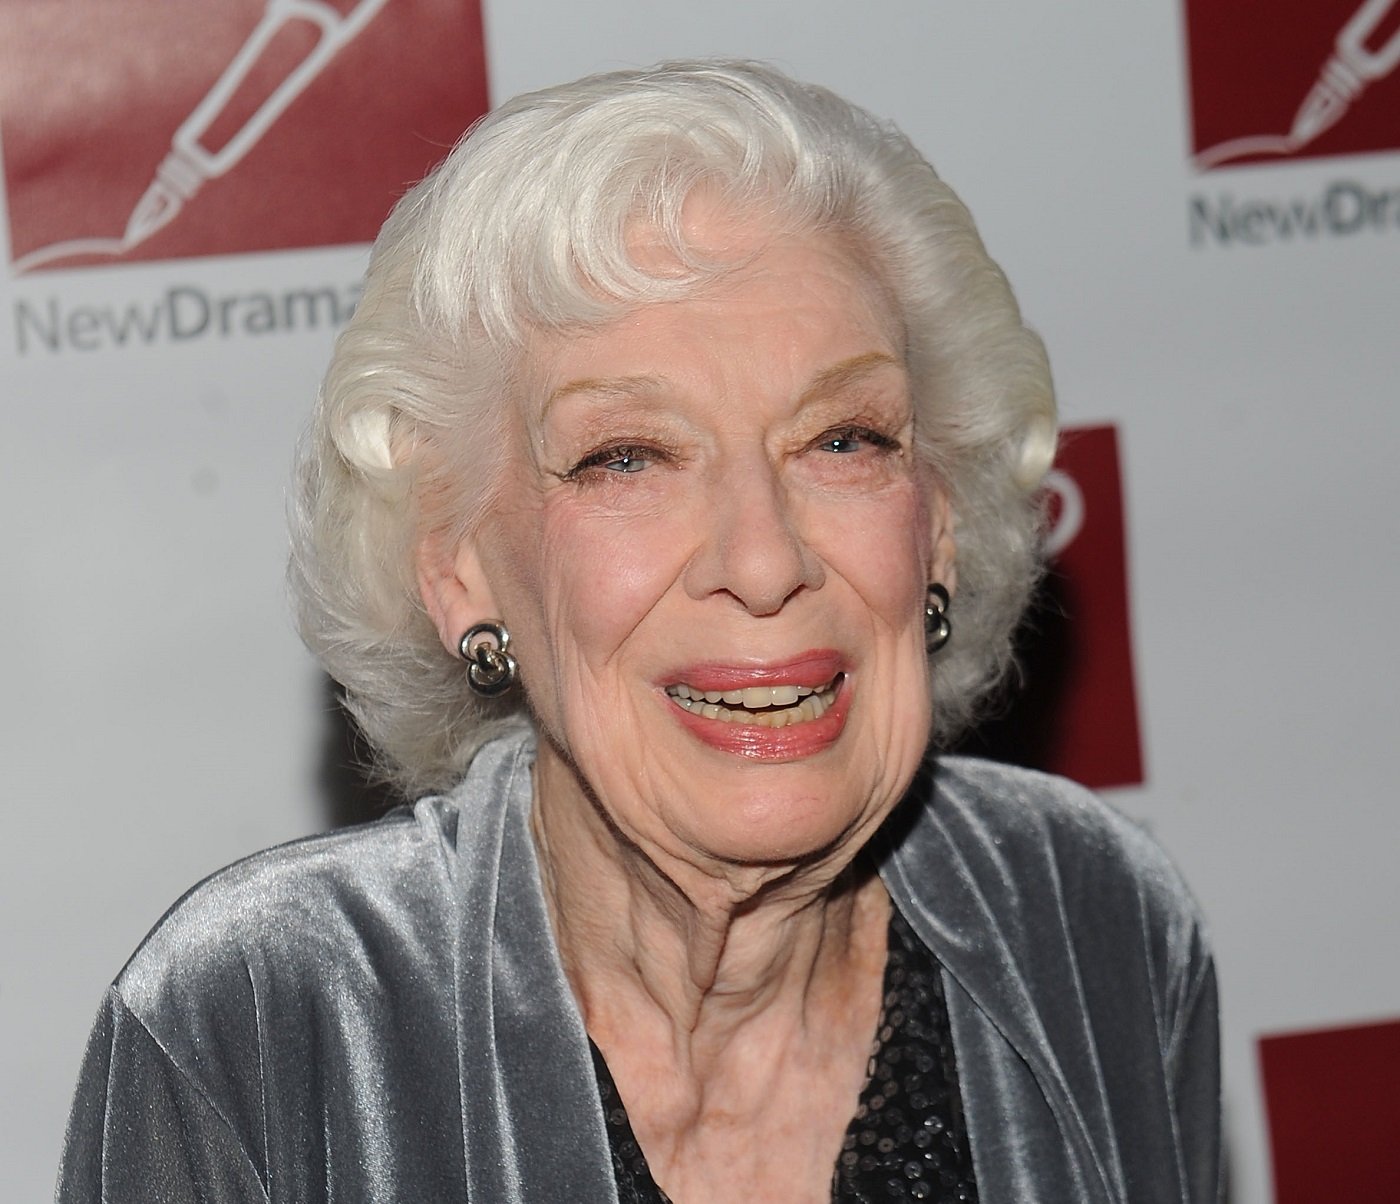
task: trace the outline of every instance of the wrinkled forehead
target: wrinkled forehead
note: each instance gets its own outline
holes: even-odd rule
[[[743,341],[750,328],[726,319],[756,313],[771,321],[787,310],[825,313],[832,327],[856,325],[870,332],[869,344],[853,351],[903,361],[906,343],[901,315],[893,295],[852,236],[838,229],[794,230],[760,214],[737,212],[704,196],[686,210],[683,229],[670,230],[639,220],[628,233],[628,254],[637,269],[671,286],[660,298],[626,303],[616,300],[603,320],[530,328],[522,350],[514,395],[527,426],[533,427],[558,391],[565,387],[584,346],[593,360],[626,362],[631,348],[644,347],[651,318],[667,311],[682,313],[692,324],[696,344],[718,360],[739,349],[725,340]],[[805,288],[804,270],[822,287]]]

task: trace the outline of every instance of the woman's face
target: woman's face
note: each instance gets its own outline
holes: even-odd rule
[[[463,580],[485,579],[490,607],[509,625],[533,711],[547,738],[540,751],[585,798],[588,790],[628,840],[656,859],[701,866],[792,863],[863,843],[905,789],[925,749],[931,714],[922,619],[927,584],[950,569],[951,542],[942,495],[914,461],[912,407],[897,321],[886,298],[850,250],[833,238],[770,238],[755,226],[702,221],[690,233],[727,253],[760,253],[724,281],[685,301],[654,304],[588,334],[540,341],[530,359],[532,377],[499,503],[461,556]],[[643,243],[641,252],[665,261],[661,248]]]

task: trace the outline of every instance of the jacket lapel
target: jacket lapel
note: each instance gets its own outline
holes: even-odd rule
[[[1103,1099],[1096,1048],[1084,1017],[1074,950],[1061,929],[1051,849],[1037,849],[1029,859],[1020,842],[1008,842],[983,825],[975,799],[956,776],[939,771],[934,788],[921,776],[909,801],[918,809],[905,817],[882,860],[881,874],[899,909],[943,965],[959,1073],[980,1194],[984,1200],[1116,1202],[1126,1198],[1111,1127],[1099,1112]],[[1093,1138],[1095,1129],[1110,1136],[1102,1149]],[[1034,906],[1021,906],[1023,894],[1035,898]]]
[[[486,1204],[572,1204],[580,1200],[617,1204],[615,1181],[586,1034],[553,941],[528,822],[534,745],[530,736],[494,741],[479,753],[456,798],[460,820],[456,851],[459,905],[456,944],[458,1048],[468,1199]]]

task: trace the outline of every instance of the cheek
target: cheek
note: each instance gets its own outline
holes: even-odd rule
[[[541,547],[534,553],[543,565],[542,603],[546,628],[560,656],[576,656],[587,671],[600,672],[676,580],[687,554],[684,536],[677,523],[658,516],[606,516],[584,513],[579,507],[563,504],[546,510]]]
[[[821,508],[814,524],[820,535],[823,558],[858,592],[865,604],[889,626],[901,628],[920,620],[931,563],[931,524],[921,491],[913,482],[905,482],[878,495]]]

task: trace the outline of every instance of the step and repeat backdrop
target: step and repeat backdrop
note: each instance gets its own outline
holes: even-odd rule
[[[1024,642],[1027,687],[970,747],[1079,777],[1152,829],[1185,870],[1207,912],[1221,969],[1232,1200],[1400,1200],[1400,824],[1391,752],[1397,737],[1400,496],[1400,3],[1390,0],[1071,2],[940,0],[658,5],[632,0],[226,0],[94,5],[77,0],[0,0],[0,500],[6,553],[0,575],[0,734],[6,790],[0,820],[0,1196],[29,1201],[49,1196],[82,1043],[104,987],[163,908],[203,875],[251,850],[365,815],[372,807],[328,685],[294,637],[283,592],[284,510],[291,455],[335,333],[355,307],[368,243],[390,206],[495,99],[597,70],[701,54],[766,58],[897,120],[966,199],[1052,353],[1066,428],[1049,489],[1053,571]]]

